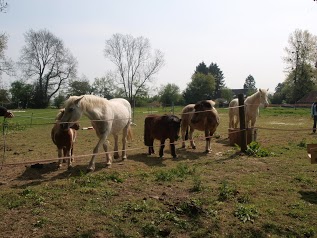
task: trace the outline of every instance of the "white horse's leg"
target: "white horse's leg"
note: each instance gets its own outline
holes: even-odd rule
[[[95,159],[97,152],[98,154],[99,148],[100,146],[105,143],[107,136],[107,134],[103,133],[105,134],[101,135],[99,140],[93,151],[93,155],[90,161],[89,165],[87,169],[89,171],[94,171],[95,169]],[[107,164],[109,163],[109,159],[108,158],[109,154],[107,153],[106,153],[107,159]],[[107,147],[107,145],[105,151],[106,152],[108,151],[106,151]]]
[[[112,135],[114,136],[114,159],[119,159],[120,155],[119,157],[118,146],[118,135],[116,134]]]
[[[193,134],[194,130],[191,126],[190,129],[188,137],[189,138],[192,149],[196,149],[196,147],[195,143],[193,139]]]
[[[239,113],[238,115],[237,113],[236,118],[234,125],[234,128],[238,128],[238,125],[240,121],[239,117]]]
[[[129,127],[129,125],[123,129],[122,142],[122,160],[123,160],[127,159],[126,148],[127,138]]]

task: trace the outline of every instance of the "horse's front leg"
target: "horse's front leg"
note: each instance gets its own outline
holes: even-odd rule
[[[196,149],[196,147],[195,143],[193,139],[193,134],[194,130],[191,126],[190,129],[188,137],[189,138],[192,149]]]
[[[175,160],[177,157],[175,147],[175,140],[174,139],[170,139],[170,144],[171,154]]]
[[[63,152],[62,148],[58,148],[58,158],[62,158],[63,156]],[[58,164],[58,168],[61,168],[62,167],[63,159],[59,159]]]
[[[95,159],[97,152],[98,154],[99,148],[100,146],[105,143],[107,136],[107,134],[104,134],[99,137],[99,140],[93,151],[93,155],[88,166],[87,170],[90,171],[94,171],[95,169]],[[108,153],[107,154],[108,156]]]
[[[112,164],[112,157],[110,153],[108,151],[108,145],[109,141],[108,140],[105,140],[104,144],[103,142],[103,148],[106,154],[106,164],[108,168],[110,168]]]
[[[160,158],[163,158],[164,156],[165,140],[165,139],[161,139],[160,141],[161,145],[160,143],[160,149],[159,154]]]
[[[206,145],[205,149],[205,153],[211,153],[211,132],[210,134],[209,130],[205,130]]]
[[[68,169],[71,169],[72,167],[72,151],[71,153],[72,149],[71,148],[67,148],[66,155],[68,157],[67,161],[68,165]]]
[[[114,159],[119,159],[120,155],[119,157],[118,146],[118,135],[113,135],[114,137],[114,157],[113,155]]]
[[[183,126],[182,124],[181,128],[181,132],[182,142],[182,148],[186,148],[185,139],[185,135],[187,130],[187,126]]]
[[[154,148],[153,143],[154,145],[154,140],[152,137],[150,140],[150,146],[148,148],[148,153],[149,155],[154,154],[155,154]]]

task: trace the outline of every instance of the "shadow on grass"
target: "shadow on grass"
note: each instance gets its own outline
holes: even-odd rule
[[[306,201],[312,204],[317,204],[317,191],[299,191],[299,193],[302,197],[301,198]]]

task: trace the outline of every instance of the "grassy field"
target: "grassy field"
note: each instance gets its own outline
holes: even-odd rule
[[[1,159],[0,182],[0,237],[79,237],[83,238],[94,237],[317,237],[317,164],[309,164],[305,144],[317,142],[317,135],[311,133],[313,123],[308,109],[276,108],[260,109],[260,116],[257,122],[257,146],[248,149],[255,155],[241,154],[236,146],[229,146],[228,133],[228,109],[218,109],[221,123],[212,142],[213,153],[203,154],[205,145],[202,132],[195,132],[197,149],[181,149],[180,140],[177,146],[178,160],[172,158],[166,145],[165,159],[159,159],[157,154],[150,156],[146,155],[147,149],[143,144],[143,127],[144,117],[149,113],[167,113],[171,108],[159,109],[136,108],[134,116],[135,127],[133,127],[134,139],[128,145],[128,159],[115,161],[110,169],[105,167],[103,154],[97,156],[96,171],[92,173],[85,173],[94,145],[98,142],[94,130],[79,130],[75,148],[75,159],[74,168],[69,171],[65,166],[57,171],[57,151],[50,138],[50,132],[57,110],[28,110],[24,112],[15,112],[16,117],[7,121],[0,146],[3,155]],[[82,118],[81,127],[91,126],[87,118]],[[31,168],[34,163],[44,164],[42,168]],[[181,108],[175,108],[175,114],[179,115]]]

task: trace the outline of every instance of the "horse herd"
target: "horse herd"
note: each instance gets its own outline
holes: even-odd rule
[[[72,96],[67,99],[64,104],[65,108],[60,111],[56,118],[56,123],[52,129],[51,136],[54,143],[58,147],[59,167],[60,167],[64,158],[68,163],[68,168],[72,168],[73,154],[73,147],[76,137],[76,132],[79,128],[78,120],[84,115],[89,118],[99,140],[93,150],[93,155],[88,166],[88,171],[95,171],[95,159],[101,145],[106,153],[106,163],[109,168],[112,163],[112,157],[108,150],[107,138],[111,133],[114,137],[114,152],[113,156],[115,159],[119,158],[118,142],[120,133],[122,132],[122,160],[127,159],[126,150],[126,142],[132,138],[131,125],[132,112],[130,103],[126,99],[119,98],[107,100],[107,99],[92,95],[84,95],[80,96]],[[181,113],[181,118],[174,115],[148,115],[144,121],[144,143],[148,148],[148,155],[154,154],[154,149],[153,144],[155,139],[160,140],[160,145],[159,156],[163,158],[164,154],[165,140],[169,139],[171,150],[171,155],[176,159],[175,142],[178,138],[181,130],[182,144],[182,148],[186,147],[185,142],[188,138],[192,148],[197,149],[193,137],[194,130],[204,131],[206,142],[205,153],[211,153],[211,138],[215,132],[220,122],[218,113],[215,107],[215,102],[211,100],[203,100],[194,104],[190,104],[184,107]],[[258,113],[260,103],[268,106],[267,95],[268,90],[260,89],[256,93],[250,96],[245,100],[246,110],[246,122],[253,127]],[[229,127],[237,127],[239,116],[235,98],[229,105]]]

